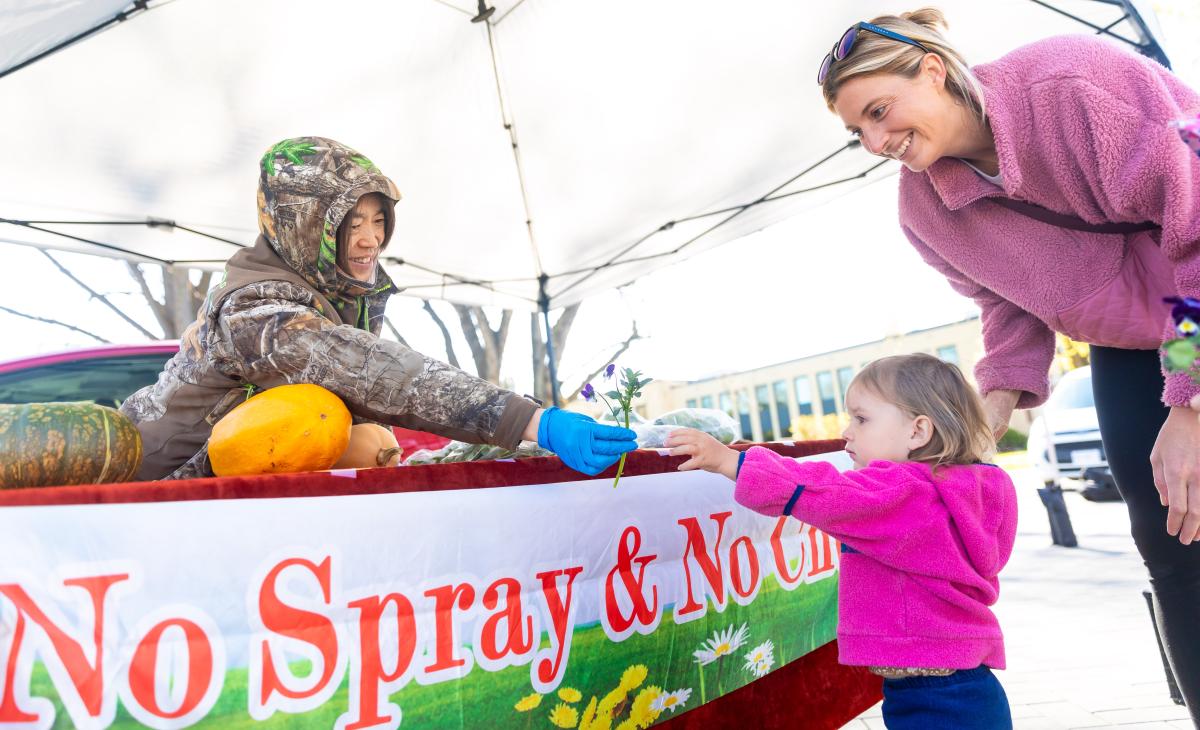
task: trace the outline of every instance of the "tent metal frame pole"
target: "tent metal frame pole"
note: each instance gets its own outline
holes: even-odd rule
[[[1171,65],[1168,57],[1155,38],[1132,0],[1092,0],[1095,2],[1120,8],[1124,14],[1114,22],[1102,27],[1058,7],[1046,0],[1030,0],[1036,4],[1071,19],[1095,31],[1100,35],[1106,35],[1129,45],[1139,53],[1156,61],[1166,68],[1171,70]],[[1110,30],[1125,20],[1129,21],[1138,35],[1138,41],[1132,40]]]
[[[0,79],[24,68],[92,35],[121,23],[149,9],[148,4],[149,0],[132,0],[132,8],[120,11],[110,19],[106,20],[91,28],[81,32],[25,60],[18,64],[0,72]]]
[[[545,331],[547,360],[552,402],[555,407],[561,407],[561,401],[559,391],[557,375],[557,369],[553,339],[553,333],[549,318],[549,299],[546,288],[549,276],[543,274],[538,277],[539,287],[538,303],[543,319]]]

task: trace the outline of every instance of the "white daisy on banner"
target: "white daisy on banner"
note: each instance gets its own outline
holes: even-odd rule
[[[768,640],[749,651],[744,657],[746,661],[744,667],[747,671],[751,671],[757,677],[761,677],[769,672],[774,663],[773,648],[773,643]]]
[[[669,709],[672,713],[684,705],[690,697],[692,691],[689,687],[684,689],[679,689],[673,692],[661,694],[651,703],[651,709],[657,712],[662,712]]]
[[[735,631],[733,624],[722,631],[715,632],[712,638],[705,641],[699,650],[694,652],[696,662],[703,666],[711,663],[720,658],[731,654],[745,644],[748,637],[748,626],[744,623]]]

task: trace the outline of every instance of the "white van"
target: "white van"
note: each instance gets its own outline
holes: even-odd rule
[[[1031,424],[1027,447],[1030,460],[1046,484],[1061,484],[1063,479],[1103,482],[1104,492],[1114,492],[1108,498],[1115,496],[1101,439],[1091,385],[1091,368],[1086,366],[1068,372],[1060,379],[1039,415]],[[1098,494],[1085,492],[1084,496],[1106,498]]]

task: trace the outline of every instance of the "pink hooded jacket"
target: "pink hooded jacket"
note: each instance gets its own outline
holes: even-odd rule
[[[968,669],[983,665],[1003,669],[1005,665],[1003,638],[997,619],[989,608],[999,598],[998,574],[1009,559],[1015,539],[1017,515],[1015,488],[1004,470],[988,464],[942,467],[934,477],[928,464],[874,461],[865,469],[842,472],[825,462],[797,462],[761,447],[752,447],[741,456],[734,497],[738,503],[768,516],[790,515],[820,529],[842,542],[839,589],[839,662],[847,665]]]
[[[1200,96],[1161,66],[1089,35],[1045,38],[973,69],[985,92],[985,103],[997,149],[1004,189],[985,180],[958,159],[941,158],[922,173],[901,171],[899,211],[903,230],[925,261],[946,276],[955,290],[974,299],[981,308],[986,355],[976,366],[975,377],[983,394],[999,388],[1023,391],[1017,407],[1034,407],[1047,399],[1055,330],[1091,344],[1134,349],[1156,349],[1172,330],[1164,295],[1200,296],[1200,159],[1183,144],[1169,122],[1200,113]],[[1093,223],[1151,221],[1162,230],[1124,235],[1077,232],[1038,221],[985,200],[997,196],[1016,198]],[[1168,375],[1162,401],[1180,407],[1200,390],[1185,374]]]

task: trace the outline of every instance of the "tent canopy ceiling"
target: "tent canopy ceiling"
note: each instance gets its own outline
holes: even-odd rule
[[[404,196],[385,266],[407,294],[518,308],[536,307],[541,276],[552,306],[564,306],[816,206],[898,170],[850,145],[840,123],[826,110],[813,78],[821,57],[843,29],[858,20],[920,4],[890,1],[813,4],[784,0],[748,0],[738,3],[551,0],[502,0],[485,23],[471,23],[479,8],[471,0],[408,0],[394,4],[349,0],[332,5],[311,0],[185,0],[152,9],[0,79],[9,110],[0,121],[10,143],[0,187],[0,219],[32,221],[143,221],[151,215],[234,243],[168,227],[37,224],[84,240],[70,239],[27,227],[3,226],[0,240],[213,268],[254,237],[258,157],[279,138],[309,134],[332,137],[358,148],[396,181]],[[972,62],[982,62],[1043,36],[1091,31],[1031,0],[945,0],[951,36]],[[0,15],[0,74],[131,5],[105,0],[53,4],[25,0]],[[1121,5],[1091,0],[1057,0],[1056,5],[1101,27],[1121,18]],[[1138,38],[1126,22],[1113,30]]]

